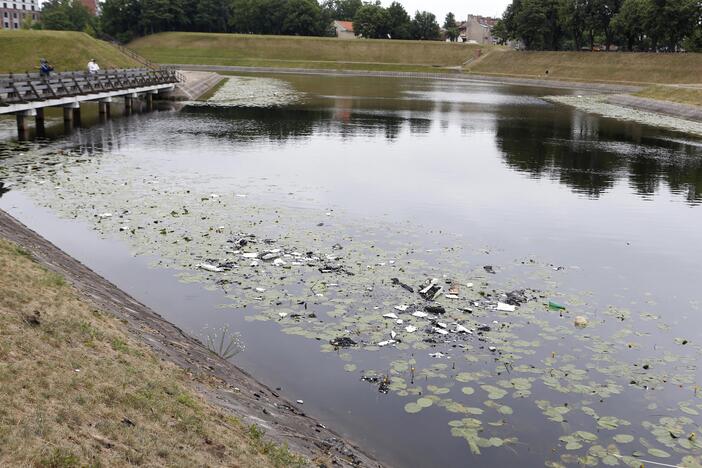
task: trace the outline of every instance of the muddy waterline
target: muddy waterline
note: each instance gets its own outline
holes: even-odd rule
[[[589,115],[538,99],[559,91],[468,83],[352,77],[269,76],[263,81],[239,76],[221,90],[212,106],[189,106],[95,123],[66,136],[57,130],[49,140],[18,143],[7,139],[0,148],[0,206],[203,341],[227,328],[238,332],[244,349],[232,360],[316,416],[349,436],[387,463],[406,466],[641,464],[641,460],[698,467],[700,460],[700,323],[699,280],[702,183],[702,144],[691,136]],[[430,303],[417,292],[433,280],[444,292]],[[576,316],[587,321],[585,328],[575,326]]]

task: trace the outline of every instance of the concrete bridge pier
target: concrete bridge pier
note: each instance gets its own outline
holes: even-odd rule
[[[45,123],[44,108],[38,108],[36,110],[35,123],[36,135],[39,137],[45,137]]]
[[[26,139],[29,134],[29,120],[31,116],[36,116],[36,111],[33,109],[30,110],[20,111],[16,113],[16,119],[19,139]]]
[[[64,127],[65,131],[69,132],[71,130],[76,126],[80,126],[80,104],[77,102],[67,104],[63,105]]]
[[[159,92],[157,91],[151,91],[146,94],[146,101],[147,111],[151,112],[152,110],[153,112],[153,96]]]
[[[99,116],[101,120],[110,118],[110,104],[113,98],[109,97],[102,99],[98,102],[98,106]]]

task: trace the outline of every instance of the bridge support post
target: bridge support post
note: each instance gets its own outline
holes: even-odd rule
[[[132,103],[133,105],[132,97],[130,96],[125,96],[124,98],[125,112],[127,113],[131,113],[132,109]]]
[[[36,111],[32,109],[33,110],[21,111],[16,113],[16,118],[18,134],[18,138],[22,140],[27,138],[29,133],[29,117],[36,115]]]
[[[80,127],[81,125],[81,111],[80,107],[78,107],[73,109],[73,121],[74,127]]]
[[[146,99],[147,111],[151,112],[152,110],[153,112],[153,94],[150,92],[146,94]]]
[[[44,108],[37,108],[36,111],[35,123],[36,125],[36,136],[41,137],[45,137],[45,123]]]
[[[72,123],[74,117],[73,108],[69,107],[65,107],[64,106],[63,111],[64,122],[67,122]]]
[[[80,112],[76,113],[75,110],[80,110],[80,105],[77,101],[63,106],[64,125],[64,130],[69,131],[76,126],[76,120],[78,120],[77,125],[80,125]]]
[[[110,102],[104,102],[102,101],[98,103],[99,114],[101,118],[109,118],[110,112]]]

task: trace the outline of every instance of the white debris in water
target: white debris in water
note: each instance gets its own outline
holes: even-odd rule
[[[222,268],[208,263],[202,263],[197,265],[197,267],[203,270],[211,272],[222,272],[226,271]]]
[[[112,217],[112,214],[110,213],[102,213],[97,215],[99,219],[104,219]]]
[[[247,253],[243,254],[243,257],[249,259],[257,258],[259,255],[258,253],[254,252],[250,253]]]
[[[440,352],[435,352],[437,353],[430,353],[429,356],[433,358],[439,359],[445,356],[444,355],[444,354]]]
[[[417,311],[412,314],[414,317],[421,318],[425,318],[429,316],[429,314],[425,312]]]
[[[401,312],[403,312],[407,311],[408,307],[407,305],[399,305],[394,307],[395,309]]]
[[[417,331],[417,327],[410,325],[409,325],[405,327],[405,331],[408,333],[413,333]]]
[[[516,310],[516,306],[500,302],[498,302],[496,310],[500,311],[513,312]]]
[[[398,319],[398,316],[394,313],[390,313],[382,315],[384,316],[382,317],[386,318],[393,319]]]
[[[288,314],[284,312],[281,312],[277,314],[282,318],[288,317],[287,316]]]
[[[382,341],[377,344],[377,346],[382,347],[389,346],[387,345],[393,344],[397,341],[394,340],[385,340],[387,341]]]

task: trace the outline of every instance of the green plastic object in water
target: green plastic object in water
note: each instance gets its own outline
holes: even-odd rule
[[[565,310],[566,308],[565,306],[553,301],[549,301],[548,305],[549,309],[554,310]]]

